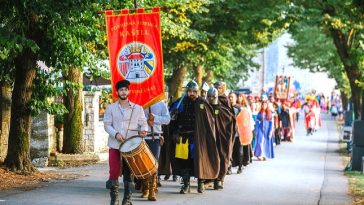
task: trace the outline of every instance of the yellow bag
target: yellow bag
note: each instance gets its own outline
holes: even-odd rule
[[[185,143],[182,143],[182,136],[181,138],[180,136],[179,141],[180,142],[176,143],[175,156],[175,158],[184,159],[188,159],[189,150],[188,147],[189,143],[188,145],[188,138]]]

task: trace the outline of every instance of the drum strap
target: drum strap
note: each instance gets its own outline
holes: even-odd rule
[[[127,128],[125,137],[127,137],[127,136],[129,129],[131,121],[135,106],[135,103],[134,106],[133,105],[132,110],[129,121],[128,126]],[[120,149],[123,144],[122,142],[119,147],[119,151]]]

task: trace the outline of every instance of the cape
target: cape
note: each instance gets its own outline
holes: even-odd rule
[[[214,179],[218,176],[220,169],[220,160],[217,146],[216,141],[216,136],[215,121],[213,113],[213,109],[209,103],[203,97],[199,97],[196,99],[195,110],[196,114],[195,135],[195,144],[194,161],[195,177],[201,179]]]
[[[233,143],[236,123],[234,111],[226,96],[227,95],[219,95],[219,104],[213,106],[214,110],[216,130],[217,148],[219,153],[220,161],[220,169],[218,179],[222,180],[227,172],[232,154]]]
[[[194,138],[193,145],[194,143],[193,160],[193,173],[189,173],[193,176],[200,179],[216,179],[218,175],[220,167],[220,161],[216,143],[215,122],[213,114],[213,110],[210,104],[203,97],[198,97],[194,102],[194,109],[195,121],[193,134]],[[178,129],[179,125],[180,117],[182,117],[181,112],[188,112],[188,108],[184,107],[184,102],[187,98],[182,98],[173,103],[170,110],[173,112],[178,110],[177,118],[171,121],[169,132],[170,130],[169,136],[175,135]],[[173,173],[178,175],[183,174],[180,172],[181,168],[181,161],[174,158],[175,152],[175,143],[173,139],[168,142],[171,142],[170,157],[172,168]],[[182,101],[179,107],[176,106],[181,99]]]

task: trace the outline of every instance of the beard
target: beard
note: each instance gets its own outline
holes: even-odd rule
[[[197,98],[197,96],[193,95],[189,95],[191,96],[187,96],[193,101],[195,101]]]
[[[128,95],[118,95],[119,99],[122,100],[127,100],[128,99]]]

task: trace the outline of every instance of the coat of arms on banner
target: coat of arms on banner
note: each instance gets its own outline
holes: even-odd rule
[[[145,44],[138,42],[133,42],[124,46],[120,51],[117,58],[117,67],[120,74],[127,80],[131,82],[139,83],[143,82],[149,78],[153,73],[155,66],[155,55],[153,51],[150,47]]]

